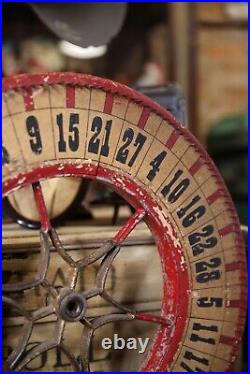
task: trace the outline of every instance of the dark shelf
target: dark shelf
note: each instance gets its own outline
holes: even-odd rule
[[[224,21],[200,21],[198,22],[198,26],[205,28],[209,28],[210,29],[214,28],[229,29],[248,29],[248,22],[246,21],[239,21],[231,20],[228,20]]]

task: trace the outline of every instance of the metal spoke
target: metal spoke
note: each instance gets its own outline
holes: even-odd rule
[[[69,348],[64,344],[62,342],[58,347],[68,358],[70,360],[72,367],[73,368],[75,372],[80,372],[82,371],[80,366],[76,358]]]
[[[171,320],[166,317],[160,316],[156,316],[152,314],[144,313],[135,313],[135,319],[143,321],[151,322],[159,324],[170,327],[172,327],[173,323]]]
[[[46,341],[43,343],[41,343],[36,346],[30,350],[16,367],[15,369],[16,371],[20,371],[30,362],[38,356],[44,352],[45,352],[57,347],[58,343],[53,341]]]
[[[32,320],[34,321],[38,321],[38,320],[48,316],[55,313],[55,309],[53,305],[48,305],[48,306],[40,308],[32,313]]]
[[[108,253],[115,247],[115,243],[111,240],[110,240],[105,243],[105,244],[88,256],[87,256],[81,260],[77,261],[77,265],[78,269],[80,269],[89,265],[95,262],[104,256]]]
[[[35,279],[31,282],[21,282],[17,284],[8,285],[4,285],[3,289],[7,292],[22,291],[40,285],[44,288],[51,297],[50,304],[30,313],[24,309],[11,298],[5,297],[2,299],[8,304],[16,308],[28,321],[22,328],[22,335],[15,350],[11,354],[6,362],[7,368],[18,371],[22,370],[31,361],[44,352],[56,348],[60,349],[68,358],[74,371],[89,371],[89,351],[92,338],[95,330],[100,327],[106,324],[118,321],[129,321],[135,319],[151,320],[158,323],[157,317],[149,315],[138,314],[115,300],[106,292],[105,287],[107,276],[115,258],[119,252],[122,243],[136,226],[144,217],[146,213],[143,208],[138,208],[137,210],[118,231],[112,240],[108,240],[100,247],[92,253],[80,260],[76,261],[68,254],[62,243],[56,230],[52,227],[48,216],[41,186],[39,182],[32,185],[35,199],[41,222],[40,240],[41,244],[41,258]],[[63,338],[66,322],[61,311],[62,305],[60,301],[71,295],[77,299],[82,298],[86,300],[92,297],[99,295],[109,303],[117,308],[120,312],[94,318],[87,318],[84,314],[79,320],[82,325],[84,325],[81,340],[81,364],[79,364],[76,358],[69,348],[63,342]],[[72,269],[72,273],[68,279],[68,286],[57,290],[46,278],[48,270],[50,258],[50,240],[59,255],[68,265]],[[52,338],[45,341],[25,352],[32,332],[34,322],[53,314],[57,314],[57,321],[53,333]],[[79,272],[89,265],[101,259],[102,259],[96,278],[96,287],[77,295],[75,289]]]
[[[13,350],[10,355],[7,359],[6,363],[8,368],[8,372],[14,369],[16,364],[23,354],[30,338],[32,332],[33,326],[33,322],[29,321],[30,322],[25,323],[22,328],[21,336],[16,347]]]
[[[109,271],[115,258],[119,252],[120,251],[120,247],[116,247],[112,252],[105,257],[97,273],[96,280],[97,288],[100,290],[101,294],[104,290],[106,281],[108,274]]]
[[[53,228],[51,228],[50,233],[51,240],[55,248],[60,255],[71,267],[75,268],[77,265],[77,264],[67,252],[63,246],[63,245],[55,229]]]
[[[4,295],[2,297],[2,302],[3,304],[7,304],[11,306],[12,307],[23,316],[28,320],[31,321],[32,319],[31,313],[30,313],[18,303],[11,298]]]
[[[104,290],[101,295],[103,298],[104,299],[110,303],[117,308],[126,313],[129,313],[135,315],[135,313],[132,309],[128,308],[122,304],[118,302],[113,298]]]
[[[34,280],[32,281],[26,281],[10,284],[3,284],[2,289],[3,292],[15,292],[22,291],[33,288],[41,284],[45,278],[46,276],[49,265],[50,255],[50,247],[48,234],[42,231],[40,233],[40,240],[41,244],[40,249],[40,258],[39,267]]]
[[[65,321],[58,319],[56,323],[54,330],[52,333],[52,339],[51,339],[39,344],[28,351],[24,357],[20,357],[22,358],[21,362],[19,362],[15,369],[16,371],[20,371],[21,370],[30,362],[45,351],[48,351],[61,345],[62,343],[63,336],[63,332],[65,327]],[[27,347],[27,342],[26,345]]]
[[[130,314],[110,314],[108,315],[95,318],[91,321],[92,325],[92,327],[88,326],[85,326],[83,332],[81,340],[81,346],[80,344],[81,350],[80,355],[82,366],[82,370],[86,372],[89,372],[89,360],[90,346],[94,333],[96,329],[109,323],[121,321],[129,321],[134,319],[134,315]]]
[[[71,266],[76,266],[80,269],[89,265],[95,262],[101,258],[107,255],[117,247],[121,245],[121,244],[127,237],[130,233],[142,219],[146,213],[143,208],[139,208],[128,220],[122,228],[118,231],[113,240],[109,240],[103,245],[91,254],[80,260],[75,263],[65,252],[65,251],[60,248],[60,250],[68,263],[71,263]]]
[[[36,204],[40,218],[41,226],[41,230],[47,232],[51,229],[51,225],[47,211],[43,195],[42,188],[40,182],[37,182],[32,185]]]
[[[136,226],[144,217],[146,214],[146,212],[144,208],[138,208],[135,213],[131,216],[118,232],[115,236],[113,240],[116,246],[118,246],[122,244],[122,243],[132,231]]]
[[[81,264],[85,266],[91,263],[104,256],[100,267],[97,273],[96,282],[96,288],[86,291],[84,294],[86,298],[90,298],[104,293],[105,285],[108,273],[116,256],[120,250],[120,246],[130,233],[143,218],[147,212],[142,208],[138,208],[138,210],[131,216],[117,233],[112,241],[108,241],[97,251],[96,251],[91,255],[82,260],[81,259]],[[122,306],[120,309],[124,310]]]

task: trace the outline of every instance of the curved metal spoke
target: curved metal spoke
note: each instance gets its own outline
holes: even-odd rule
[[[68,358],[70,360],[72,367],[73,368],[75,372],[82,372],[81,367],[78,362],[76,358],[69,348],[64,344],[62,342],[58,347]]]
[[[67,252],[63,246],[63,245],[58,235],[56,230],[53,228],[51,228],[50,233],[51,240],[55,248],[60,255],[63,259],[64,261],[68,263],[68,265],[74,268],[78,265],[77,264]]]
[[[34,192],[34,196],[37,208],[40,218],[41,226],[41,230],[45,232],[49,232],[47,231],[51,230],[51,225],[47,211],[43,195],[42,188],[40,182],[35,182],[37,183],[32,184],[33,192]]]
[[[121,245],[121,244],[127,237],[130,233],[143,218],[144,217],[146,213],[144,209],[142,208],[138,208],[138,209],[127,221],[117,233],[113,239],[114,240],[109,240],[102,246],[98,249],[88,256],[81,260],[77,261],[77,266],[79,269],[87,266],[93,263],[109,253],[117,247]]]
[[[29,321],[23,323],[21,330],[20,337],[16,346],[13,350],[9,356],[6,361],[6,370],[10,371],[11,370],[15,370],[15,367],[18,366],[18,361],[21,360],[26,349],[31,335],[33,330],[34,322],[51,314],[54,313],[54,307],[51,305],[47,307],[41,308],[33,312],[29,312],[19,304],[9,297],[3,296],[2,301],[3,303],[8,305],[12,307],[21,315]]]
[[[34,347],[29,351],[27,353],[23,359],[21,361],[16,367],[15,370],[17,371],[21,371],[24,367],[38,356],[45,352],[57,347],[58,345],[58,343],[54,341],[46,341],[42,343],[41,343]]]
[[[102,295],[105,290],[105,285],[108,274],[114,260],[120,250],[120,246],[130,233],[136,226],[144,217],[146,213],[143,208],[138,208],[138,210],[131,216],[117,233],[112,241],[108,241],[100,248],[91,255],[80,261],[82,266],[86,266],[91,263],[104,256],[101,265],[97,273],[96,282],[96,287],[83,293],[87,299],[98,295]],[[124,310],[122,307],[119,309]]]
[[[91,322],[92,323],[92,327],[88,326],[85,326],[83,332],[81,339],[81,343],[80,347],[81,347],[80,355],[82,367],[82,371],[89,372],[89,359],[90,347],[93,336],[96,329],[109,323],[121,321],[129,321],[134,319],[134,315],[130,314],[110,314],[108,315],[94,318]]]
[[[124,312],[133,314],[134,316],[135,314],[135,312],[131,309],[118,302],[110,295],[104,290],[101,295],[101,297],[102,297],[107,301],[117,308]]]
[[[118,232],[115,236],[113,240],[116,245],[118,246],[122,244],[122,243],[133,230],[140,221],[145,217],[146,213],[145,209],[143,208],[138,208],[136,211],[127,221]]]
[[[41,242],[40,251],[40,257],[41,259],[39,263],[39,267],[34,280],[30,281],[26,281],[10,284],[3,284],[2,289],[3,292],[18,292],[33,288],[41,284],[45,278],[46,276],[49,265],[50,257],[50,247],[49,238],[47,233],[41,230],[40,235],[40,244]]]
[[[170,327],[174,326],[173,325],[173,321],[168,318],[163,316],[159,316],[153,315],[153,314],[136,312],[135,315],[135,319],[143,321],[151,322],[159,324]]]
[[[2,297],[2,302],[3,304],[7,304],[14,308],[17,311],[28,320],[32,321],[32,316],[30,312],[29,312],[18,303],[11,298],[4,295]]]
[[[120,251],[120,247],[116,247],[115,249],[104,258],[99,269],[98,270],[96,278],[97,289],[101,290],[101,294],[104,290],[106,281],[108,274],[109,271],[115,258],[119,252]]]
[[[48,305],[48,306],[40,308],[37,310],[32,312],[32,319],[34,322],[39,320],[40,319],[44,318],[52,314],[54,314],[55,310],[55,307],[52,305]]]
[[[104,256],[108,253],[115,247],[115,243],[111,240],[109,240],[102,246],[93,252],[93,253],[78,261],[77,260],[77,265],[78,269],[80,269],[89,265],[95,262]]]
[[[50,304],[30,313],[24,309],[12,299],[4,296],[3,301],[13,307],[24,317],[29,320],[24,325],[22,329],[22,335],[15,350],[12,352],[7,361],[7,367],[11,370],[23,370],[25,366],[39,355],[56,347],[62,351],[68,358],[74,371],[89,371],[89,351],[92,337],[96,329],[106,324],[118,321],[126,321],[143,318],[133,311],[115,300],[106,292],[105,287],[107,276],[115,258],[119,252],[122,243],[136,226],[144,217],[146,213],[143,208],[139,208],[126,222],[116,234],[112,240],[108,240],[100,247],[92,253],[81,260],[75,261],[67,252],[62,243],[56,230],[52,227],[48,216],[41,186],[39,182],[32,185],[41,223],[40,239],[41,245],[41,258],[35,280],[31,282],[21,282],[17,284],[7,285],[3,288],[5,292],[22,291],[40,285],[45,289],[51,297]],[[96,287],[82,293],[81,296],[87,299],[99,295],[109,303],[117,308],[122,313],[115,313],[90,319],[84,315],[79,321],[84,325],[81,341],[80,350],[81,363],[79,364],[76,358],[69,348],[63,342],[63,337],[66,324],[66,320],[61,314],[59,304],[61,300],[65,300],[63,295],[66,290],[69,297],[71,294],[77,299],[77,293],[75,289],[79,272],[92,263],[102,259],[96,278]],[[68,280],[68,287],[57,290],[46,278],[48,270],[50,258],[50,244],[52,243],[60,257],[71,267],[73,271]],[[55,313],[57,316],[57,321],[53,333],[52,338],[40,343],[31,349],[25,352],[32,332],[34,322]]]
[[[23,354],[30,338],[32,331],[33,327],[33,323],[29,321],[30,322],[25,323],[22,328],[21,337],[19,340],[17,345],[11,353],[6,362],[9,369],[8,371],[14,369],[16,364]]]
[[[15,369],[16,371],[20,371],[30,362],[38,356],[44,352],[48,351],[59,346],[61,346],[62,343],[63,333],[65,326],[65,322],[66,321],[58,320],[56,324],[55,328],[52,334],[53,338],[37,345],[31,349],[19,358],[20,362],[16,365]],[[65,353],[67,350],[67,354],[70,354],[68,350],[65,347]],[[25,347],[28,345],[24,346]]]

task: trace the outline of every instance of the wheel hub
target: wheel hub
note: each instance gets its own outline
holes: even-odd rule
[[[67,288],[62,288],[60,292],[60,293],[57,304],[57,312],[59,317],[68,322],[76,322],[82,320],[85,315],[86,310],[87,306],[86,300],[83,294],[79,293]]]

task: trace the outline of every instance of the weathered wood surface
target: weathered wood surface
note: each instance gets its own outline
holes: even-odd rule
[[[121,226],[109,226],[111,225],[99,226],[87,225],[83,222],[77,226],[67,226],[59,228],[58,230],[61,240],[66,247],[73,248],[93,248],[101,244],[106,240],[112,239]],[[39,232],[35,230],[28,230],[21,228],[16,224],[4,224],[2,227],[2,239],[3,253],[19,251],[23,251],[23,249],[31,251],[40,246],[39,239]],[[125,241],[123,245],[144,244],[150,244],[154,243],[154,239],[146,224],[142,223],[137,226],[137,227],[129,236]]]

